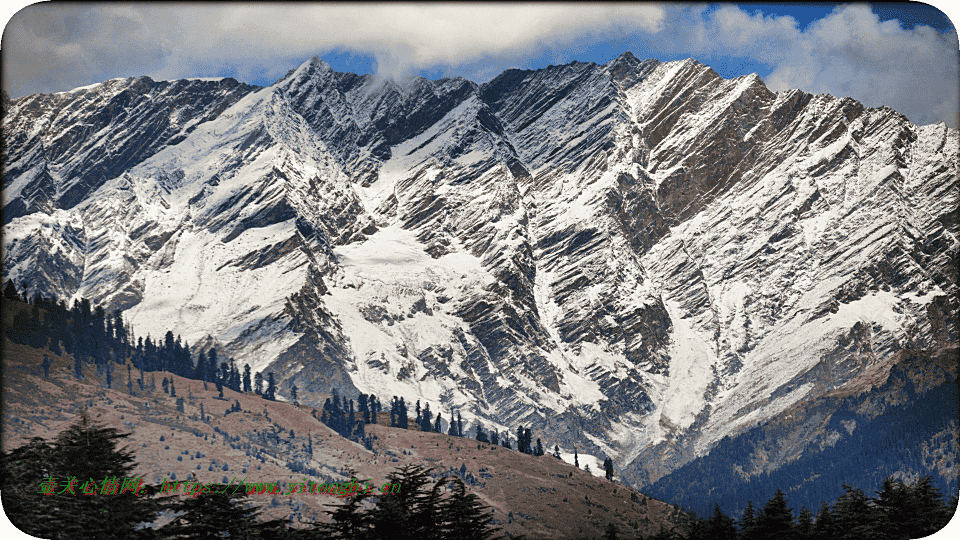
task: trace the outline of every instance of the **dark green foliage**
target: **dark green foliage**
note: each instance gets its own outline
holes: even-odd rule
[[[477,441],[484,443],[490,443],[489,438],[487,434],[484,430],[482,424],[478,421],[476,428],[476,433],[475,437]]]
[[[283,527],[280,521],[260,522],[256,519],[260,512],[244,506],[247,496],[244,489],[228,489],[224,492],[205,491],[198,496],[177,497],[171,509],[180,513],[173,521],[158,530],[158,537],[166,539],[228,538],[242,540],[252,540],[261,538],[268,532],[279,533]]]
[[[251,384],[251,370],[249,365],[245,364],[242,378],[243,392],[249,393],[252,389]]]
[[[795,536],[796,540],[813,540],[816,538],[813,526],[813,517],[811,512],[807,508],[803,508],[800,513],[797,520],[797,525],[795,529]]]
[[[345,539],[362,538],[372,540],[385,539],[410,540],[486,540],[492,538],[496,531],[491,525],[492,517],[476,495],[467,492],[464,483],[456,476],[442,478],[434,484],[431,480],[430,471],[416,465],[406,465],[387,476],[386,482],[402,486],[399,492],[381,493],[375,491],[368,494],[363,489],[349,497],[341,504],[333,505],[331,524],[317,527],[324,538]],[[365,510],[361,508],[363,501],[374,495],[377,499],[373,507]],[[453,493],[446,497],[442,496],[444,485],[453,482]]]
[[[144,496],[146,492],[141,484],[139,496],[133,494],[133,489],[121,494],[124,479],[131,478],[136,466],[131,452],[117,448],[118,442],[128,435],[114,429],[91,424],[83,415],[80,421],[58,435],[52,444],[37,438],[3,457],[3,500],[4,510],[17,527],[33,536],[52,539],[94,538],[117,539],[144,537],[149,531],[135,529],[139,523],[153,521],[163,501]],[[118,486],[116,494],[102,494],[105,484]],[[54,494],[46,495],[39,491],[44,482]],[[96,491],[98,495],[84,495],[84,486],[91,491]],[[76,497],[66,492],[71,483]]]
[[[268,380],[267,384],[267,388],[263,395],[264,399],[274,401],[275,399],[276,388],[274,380],[273,372],[268,372],[267,375]]]
[[[841,532],[838,538],[844,540],[850,540],[868,538],[875,539],[886,538],[879,521],[880,514],[870,499],[859,489],[844,484],[845,493],[839,497],[833,509],[837,524]]]
[[[610,481],[612,481],[614,476],[613,467],[613,463],[612,459],[608,457],[604,460],[605,478]]]
[[[793,515],[788,507],[785,497],[782,491],[778,489],[773,497],[765,504],[762,514],[757,517],[757,530],[760,537],[765,538],[775,538],[789,540],[793,538]]]

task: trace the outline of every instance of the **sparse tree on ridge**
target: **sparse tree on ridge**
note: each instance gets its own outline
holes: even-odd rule
[[[248,393],[252,391],[251,378],[251,370],[249,365],[245,363],[244,368],[242,381],[243,387],[243,392]]]

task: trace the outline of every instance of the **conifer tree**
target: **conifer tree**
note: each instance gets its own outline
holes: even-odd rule
[[[298,388],[297,388],[296,384],[292,384],[291,389],[291,399],[295,401],[297,400],[297,392]]]
[[[398,408],[398,413],[397,424],[399,428],[405,429],[409,429],[408,414],[408,410],[403,397],[400,397]]]
[[[416,417],[415,422],[418,426],[422,426],[422,413],[421,409],[420,400],[418,399],[416,403],[415,411],[416,413]]]
[[[614,476],[613,463],[611,458],[607,457],[604,461],[605,477],[607,480],[612,481]]]
[[[439,411],[437,414],[436,420],[433,427],[433,431],[439,433],[443,432],[442,431],[442,419],[441,414]]]
[[[575,452],[574,453],[574,463],[575,467],[579,468],[579,465],[578,454],[575,446],[574,448]]]
[[[362,420],[363,424],[370,424],[370,409],[368,403],[368,397],[365,393],[361,393],[358,398],[358,411]]]
[[[359,539],[371,537],[378,537],[371,533],[374,522],[372,515],[368,512],[361,510],[362,503],[369,496],[365,489],[360,489],[345,497],[343,503],[328,506],[335,509],[327,512],[331,517],[330,523],[316,525],[313,530],[322,534],[315,537],[341,539]]]
[[[242,381],[243,387],[243,392],[248,393],[252,391],[251,380],[251,370],[249,365],[245,363],[244,368]]]
[[[752,501],[748,501],[743,513],[739,526],[740,526],[740,537],[745,540],[749,540],[757,538],[757,517],[756,512],[752,504]]]
[[[463,437],[463,424],[461,415],[459,411],[457,413],[457,436],[459,437]]]
[[[544,449],[540,439],[538,438],[537,437],[534,453],[535,456],[543,456],[544,454]]]
[[[757,519],[757,526],[758,534],[764,538],[792,538],[794,525],[794,520],[791,511],[788,507],[784,494],[779,488],[776,493],[765,505],[762,513]]]
[[[815,537],[819,540],[835,540],[839,538],[840,532],[837,525],[836,520],[827,503],[823,502],[820,510],[817,514],[814,529]]]
[[[476,433],[475,437],[477,441],[484,443],[488,443],[489,439],[483,428],[482,424],[478,419],[476,426]]]
[[[813,526],[813,516],[809,509],[803,507],[798,516],[795,536],[796,540],[813,540],[816,538]]]
[[[53,539],[94,538],[114,539],[131,538],[145,538],[150,532],[136,528],[140,523],[154,521],[164,501],[145,496],[144,486],[132,474],[136,467],[132,453],[125,448],[118,449],[118,442],[130,435],[91,423],[84,414],[79,421],[59,434],[52,444],[38,438],[2,457],[4,477],[4,510],[18,528],[34,536]],[[123,494],[124,479],[130,479]],[[84,495],[85,489],[98,495]],[[70,485],[77,496],[69,495]],[[44,495],[43,491],[51,491],[54,495]]]
[[[16,287],[11,279],[8,279],[5,286],[4,291],[4,297],[8,300],[13,300],[17,301],[21,300],[19,293],[17,291]]]
[[[844,540],[858,538],[878,538],[882,536],[879,527],[879,513],[868,497],[858,488],[853,488],[848,485],[843,485],[845,493],[840,496],[834,506],[833,511],[838,527],[842,534],[839,538]]]
[[[427,403],[422,411],[420,415],[418,415],[419,419],[419,429],[424,432],[428,432],[432,430],[432,420],[433,416],[430,410],[429,403]]]
[[[555,445],[554,453],[553,456],[558,459],[561,459],[560,450],[558,445]]]
[[[499,432],[495,429],[490,432],[490,443],[493,445],[500,445],[500,441]]]
[[[267,376],[267,389],[263,396],[266,399],[271,401],[275,400],[275,394],[276,390],[273,373],[268,371]]]
[[[255,383],[255,393],[262,396],[263,392],[263,383],[262,374],[259,372],[257,372],[254,377]]]
[[[464,482],[459,477],[453,477],[453,494],[442,506],[440,512],[444,521],[440,527],[440,534],[441,538],[468,540],[491,540],[499,530],[492,526],[493,516],[482,503],[477,495],[467,492]]]
[[[160,536],[166,538],[218,538],[227,537],[232,539],[251,540],[258,538],[282,534],[285,528],[280,520],[261,522],[256,519],[260,512],[255,507],[247,508],[245,504],[247,498],[246,489],[231,489],[221,493],[219,488],[208,491],[205,487],[203,492],[197,497],[177,497],[171,509],[182,513],[158,531]]]

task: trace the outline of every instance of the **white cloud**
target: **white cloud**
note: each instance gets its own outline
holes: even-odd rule
[[[556,56],[558,64],[574,58],[581,47],[608,42],[619,52],[631,49],[642,57],[747,58],[773,69],[765,79],[772,89],[800,88],[806,91],[854,97],[869,106],[889,105],[921,124],[941,120],[957,126],[958,89],[958,45],[956,33],[944,35],[922,25],[907,31],[891,20],[881,24],[866,6],[844,6],[801,31],[793,18],[748,14],[756,8],[727,5],[709,12],[704,5],[680,4],[232,4],[35,4],[21,11],[10,21],[4,35],[4,85],[11,95],[62,90],[115,77],[145,74],[160,79],[213,75],[228,71],[241,80],[275,79],[310,56],[339,50],[375,56],[379,72],[397,77],[426,68],[483,82],[508,67],[528,66],[531,58]]]
[[[958,126],[957,109],[960,98],[960,59],[957,34],[942,35],[925,25],[905,30],[894,21],[880,22],[867,6],[845,6],[824,19],[815,22],[805,31],[792,50],[765,80],[773,90],[800,88],[806,91],[852,97],[869,106],[888,105],[906,115],[915,123],[926,124],[942,120],[954,127]]]

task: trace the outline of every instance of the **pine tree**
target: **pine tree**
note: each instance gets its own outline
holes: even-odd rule
[[[275,534],[282,533],[285,528],[279,520],[260,522],[256,519],[260,512],[255,507],[247,508],[245,503],[248,496],[242,488],[235,489],[230,488],[224,492],[217,490],[207,491],[205,487],[203,492],[197,497],[177,497],[172,510],[182,512],[169,523],[158,530],[160,536],[168,538],[221,538],[225,536],[232,539],[249,540],[264,537],[271,533]]]
[[[495,446],[500,445],[500,443],[499,432],[495,429],[490,432],[490,443]]]
[[[954,512],[945,505],[940,490],[934,486],[932,476],[923,476],[917,480],[911,490],[915,498],[917,506],[916,523],[914,534],[927,535],[933,534],[947,525],[950,521]]]
[[[397,424],[399,428],[405,429],[409,429],[408,414],[408,410],[403,397],[400,397],[398,408],[398,413]]]
[[[206,354],[204,351],[200,351],[198,355],[198,359],[193,378],[201,381],[205,381],[207,377],[206,372],[208,365]]]
[[[574,451],[575,449],[574,456],[574,463],[575,467],[579,468],[579,465],[578,454],[575,446]]]
[[[537,456],[543,456],[544,454],[544,449],[540,439],[538,437],[536,440],[536,445],[534,451],[534,455]]]
[[[138,525],[155,519],[164,501],[144,496],[146,492],[135,478],[126,493],[121,493],[125,479],[132,479],[136,466],[132,453],[125,449],[117,449],[118,443],[129,434],[90,423],[84,414],[79,421],[59,434],[52,444],[37,438],[3,457],[4,485],[4,510],[18,528],[34,536],[55,539],[69,539],[85,537],[111,539],[144,538],[149,532],[136,529]],[[50,488],[59,493],[72,484],[76,497],[65,494],[48,496],[38,492],[38,485],[51,479]],[[84,496],[84,489],[97,492],[96,496]],[[139,486],[139,494],[133,494]]]
[[[793,537],[794,520],[791,511],[787,506],[786,500],[782,491],[778,489],[775,494],[764,506],[763,513],[757,518],[757,529],[762,538],[779,538],[788,539]]]
[[[796,533],[796,540],[813,540],[816,538],[813,526],[813,516],[809,509],[803,507],[800,512],[797,520]]]
[[[244,368],[242,381],[243,387],[243,392],[248,393],[252,391],[251,380],[251,370],[249,365],[245,363]]]
[[[265,399],[273,401],[275,399],[276,385],[275,387],[274,377],[272,372],[267,372],[267,389],[263,396]]]
[[[612,459],[608,457],[604,461],[605,476],[607,480],[612,481],[614,476],[613,463]]]
[[[748,501],[739,524],[740,530],[740,537],[745,540],[751,540],[757,538],[757,517],[756,512],[752,504],[752,501]]]
[[[477,441],[484,443],[489,443],[489,439],[483,428],[482,424],[478,419],[476,427],[476,433],[475,437]]]
[[[370,537],[374,521],[370,513],[360,509],[368,495],[365,489],[360,489],[345,498],[343,504],[327,505],[335,509],[327,512],[332,518],[330,523],[316,525],[313,530],[322,534],[318,537],[341,539],[358,539]]]
[[[424,409],[418,414],[419,422],[418,426],[420,430],[424,432],[428,432],[432,430],[432,414],[429,407],[429,403],[427,403]]]
[[[715,503],[712,516],[707,520],[703,521],[703,525],[704,537],[713,540],[737,540],[737,533],[733,519],[722,512],[718,504]]]
[[[499,530],[491,525],[493,514],[487,510],[477,495],[466,492],[466,486],[460,478],[453,477],[453,494],[442,506],[440,513],[443,517],[443,522],[440,526],[440,534],[441,538],[468,540],[491,540]]]
[[[368,397],[365,393],[361,393],[358,398],[358,409],[361,417],[364,424],[370,424],[370,407],[368,403]]]
[[[21,299],[19,294],[12,280],[8,279],[4,288],[4,296],[7,300],[11,300],[20,301]]]
[[[51,365],[51,363],[47,354],[44,354],[43,357],[42,367],[44,372],[44,376],[45,378],[49,378],[49,369]],[[9,280],[8,283],[10,283]]]
[[[558,445],[555,445],[555,448],[553,456],[558,459],[561,459],[560,450]]]
[[[401,540],[441,539],[444,526],[442,521],[441,488],[450,481],[450,477],[442,478],[430,488],[430,469],[426,470],[418,465],[405,465],[387,476],[387,484],[398,484],[403,487],[398,493],[391,492],[378,496],[377,503],[371,514],[371,537],[388,538]]]
[[[433,429],[434,432],[441,433],[442,431],[442,419],[441,414],[442,413],[438,412],[436,418]]]
[[[845,493],[839,497],[834,507],[833,512],[836,518],[837,525],[842,534],[838,537],[844,540],[864,538],[882,538],[882,532],[878,526],[880,514],[871,501],[859,488],[855,489],[848,485],[843,485]]]
[[[297,400],[297,392],[298,388],[297,388],[296,384],[292,384],[291,389],[291,399],[295,401]]]
[[[818,540],[836,540],[841,535],[836,520],[827,503],[823,502],[820,510],[817,514],[814,529],[815,538]]]
[[[422,426],[422,413],[421,409],[420,400],[417,400],[415,409],[416,415],[415,423],[419,426]]]
[[[254,377],[255,383],[255,393],[262,396],[263,392],[263,383],[262,374],[259,372],[257,372]]]

